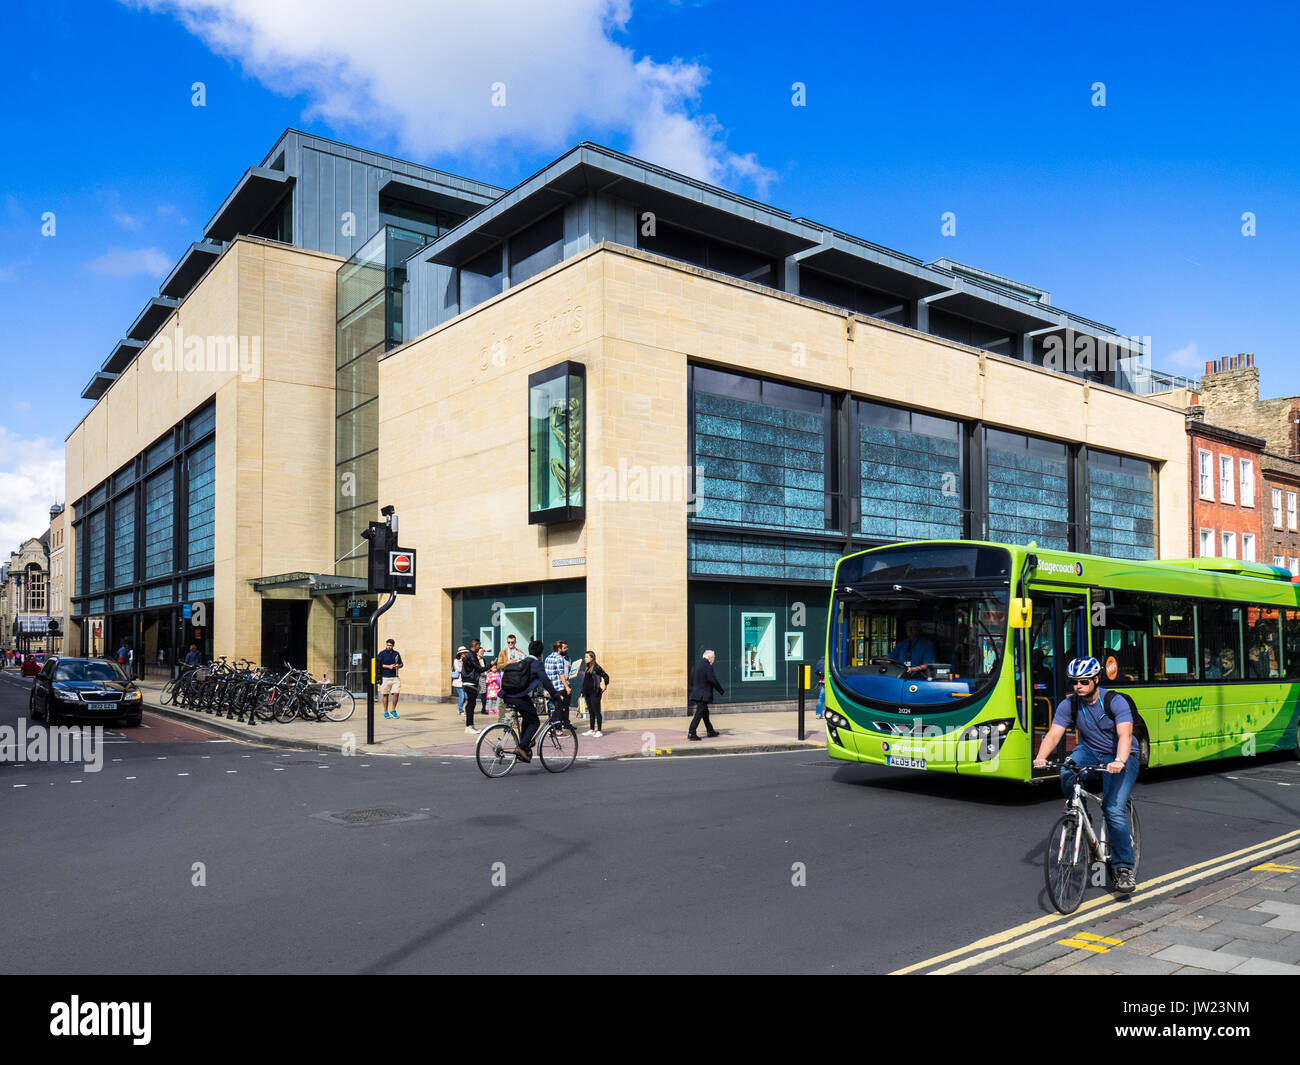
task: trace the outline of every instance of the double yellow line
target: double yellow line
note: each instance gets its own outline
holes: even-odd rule
[[[1050,914],[986,937],[968,945],[895,971],[889,975],[903,975],[924,972],[928,975],[943,975],[961,972],[1060,933],[1063,926],[1075,924],[1083,913],[1092,921],[1117,913],[1131,906],[1144,904],[1156,897],[1251,864],[1292,848],[1300,841],[1300,829],[1278,837],[1174,871],[1142,884],[1138,892],[1123,901],[1102,897],[1083,905],[1072,915]]]

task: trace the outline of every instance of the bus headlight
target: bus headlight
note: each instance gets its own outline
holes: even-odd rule
[[[1014,718],[980,723],[967,729],[962,736],[963,741],[973,742],[977,743],[976,757],[978,761],[991,761],[997,757],[1004,742],[1014,723]]]

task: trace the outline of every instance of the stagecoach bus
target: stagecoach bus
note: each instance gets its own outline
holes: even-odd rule
[[[1101,685],[1129,697],[1143,719],[1135,729],[1142,766],[1161,766],[1300,748],[1300,590],[1286,569],[1221,557],[1144,562],[976,541],[928,541],[890,545],[843,557],[836,566],[828,624],[825,714],[829,755],[847,761],[1029,781],[1056,774],[1032,768],[1033,756],[1060,700],[1072,693],[1065,672],[1071,658],[1093,656],[1102,663]]]

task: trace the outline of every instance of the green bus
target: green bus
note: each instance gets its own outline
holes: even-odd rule
[[[1162,766],[1300,748],[1300,590],[1286,569],[1223,558],[1134,561],[1023,546],[972,541],[925,541],[891,545],[844,556],[836,566],[828,621],[825,700],[828,753],[845,761],[1032,781],[1056,773],[1032,769],[1033,756],[1060,700],[1070,695],[1065,669],[1072,658],[1093,656],[1102,663],[1101,685],[1131,698],[1143,720],[1135,729],[1142,766]],[[1078,738],[1068,734],[1062,745],[1067,752]]]

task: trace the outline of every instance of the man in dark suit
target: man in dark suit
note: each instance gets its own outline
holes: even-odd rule
[[[720,694],[726,694],[717,679],[713,665],[715,654],[712,650],[706,650],[701,659],[692,672],[689,700],[698,706],[688,732],[688,740],[700,740],[697,730],[702,719],[710,739],[716,737],[720,734],[713,729],[709,715],[709,705],[714,689]]]

